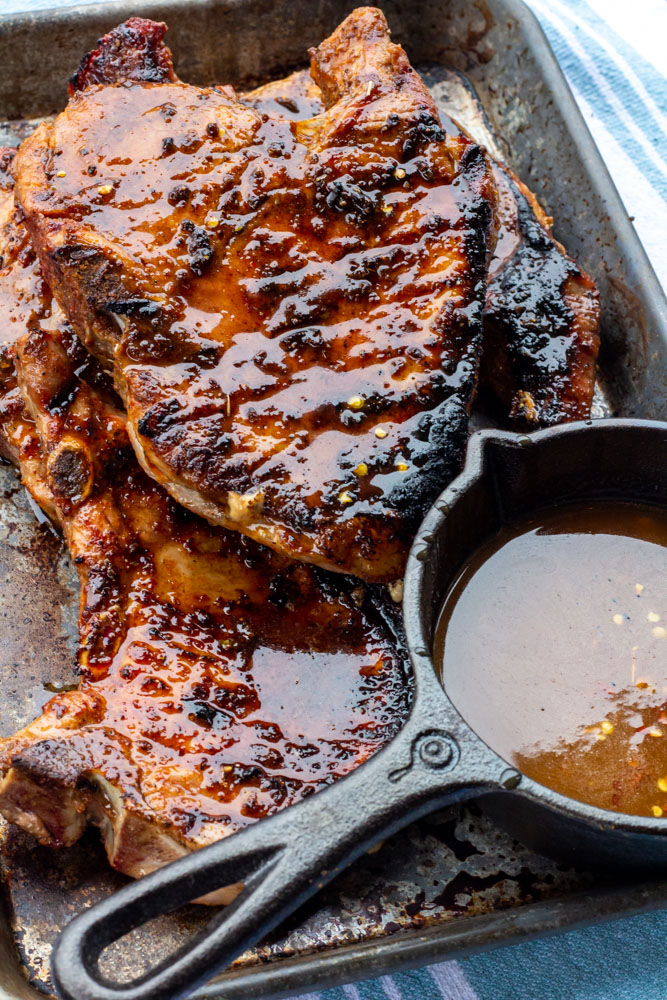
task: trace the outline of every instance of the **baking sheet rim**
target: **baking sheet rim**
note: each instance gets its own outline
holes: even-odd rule
[[[462,918],[347,945],[340,945],[327,952],[318,951],[226,972],[192,996],[199,1000],[268,1000],[406,969],[468,954],[627,915],[658,909],[667,904],[667,880],[654,883],[597,888],[481,915]],[[574,149],[585,165],[588,177],[603,199],[632,268],[639,273],[649,320],[667,336],[667,299],[612,180],[546,38],[533,12],[520,0],[501,0],[508,15],[521,22],[542,70],[543,83],[577,141]],[[69,24],[108,13],[122,21],[131,11],[148,17],[152,12],[168,22],[169,12],[182,10],[183,0],[141,0],[136,4],[108,2],[0,16],[0,31],[7,35],[29,23]],[[9,993],[3,983],[4,969],[0,968],[0,1000],[23,1000],[45,996],[29,984]],[[216,7],[215,0],[204,0],[200,7]],[[20,969],[19,955],[14,971]],[[1,906],[7,907],[6,895]]]

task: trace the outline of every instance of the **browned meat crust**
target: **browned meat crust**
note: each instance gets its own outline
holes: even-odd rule
[[[167,29],[166,24],[137,17],[132,17],[98,40],[98,47],[84,56],[77,71],[68,83],[70,96],[93,85],[114,83],[121,80],[129,80],[160,83],[177,79],[173,68],[171,52],[162,42]]]
[[[552,237],[550,223],[534,197],[506,166],[495,163],[494,171],[499,191],[499,239],[490,270],[484,318],[484,350],[481,380],[491,388],[507,409],[510,420],[529,429],[588,417],[593,397],[599,342],[599,296],[593,280],[568,256],[563,246]]]
[[[40,460],[32,432],[26,424],[23,400],[17,384],[12,350],[16,341],[28,332],[38,329],[56,331],[69,329],[64,313],[53,299],[49,288],[43,278],[37,257],[30,244],[27,232],[14,203],[13,184],[10,168],[16,150],[4,149],[0,151],[0,454],[22,468],[24,478],[34,495],[43,487],[34,474]],[[108,397],[112,390],[111,383],[91,356],[83,352],[79,362],[81,373]],[[50,505],[46,493],[40,502],[45,508]]]
[[[50,846],[73,844],[89,823],[101,827],[111,864],[135,877],[320,789],[362,762],[389,738],[404,719],[411,687],[393,613],[382,594],[368,596],[342,578],[293,564],[240,535],[211,526],[181,508],[138,468],[124,424],[103,376],[75,338],[43,279],[13,204],[8,179],[0,238],[5,267],[0,271],[0,328],[6,340],[0,392],[0,443],[5,454],[19,464],[24,482],[47,514],[62,527],[81,580],[79,690],[60,694],[49,702],[41,717],[11,738],[0,741],[0,812]],[[229,901],[236,888],[230,886],[206,901]],[[12,351],[18,351],[19,389]]]
[[[20,388],[8,349],[0,363],[0,446],[17,463],[36,500],[62,525],[82,581],[80,632],[81,687],[52,699],[40,719],[0,745],[0,811],[48,844],[71,844],[90,822],[102,828],[111,863],[136,876],[310,793],[350,770],[382,744],[402,722],[410,692],[392,613],[377,593],[373,603],[345,580],[300,565],[185,512],[138,468],[129,446],[125,420],[101,374],[86,357],[46,286],[13,203],[8,167],[14,152],[0,151],[0,329],[10,350],[19,333],[27,334],[18,347]],[[515,294],[522,274],[530,274],[546,303],[565,302],[574,335],[563,355],[572,386],[557,382],[547,398],[549,369],[539,351],[521,367],[512,362],[514,343],[526,348],[530,315],[518,309],[496,348],[498,386],[529,386],[541,422],[580,404],[593,378],[597,315],[593,287],[550,236],[549,224],[533,197],[506,169],[497,165],[503,196],[501,237],[492,270],[500,299],[508,291],[499,279],[508,268],[522,268],[511,287]],[[160,50],[162,34],[134,18],[134,48],[123,54],[124,26],[106,36],[76,76],[80,85],[142,77],[141,44]],[[306,74],[296,74],[243,97],[245,103],[277,119],[302,120],[322,112],[320,90]],[[354,80],[364,67],[350,68],[343,56],[352,50],[359,25],[349,24],[322,51],[318,78],[331,100],[358,101]],[[372,25],[364,25],[364,43],[380,45],[386,58],[374,58],[371,90],[396,77],[409,103],[420,88],[401,51],[394,53],[374,12]],[[333,125],[339,134],[359,127],[357,119],[340,115]],[[318,139],[333,123],[305,122],[305,132]],[[565,314],[561,311],[551,337],[564,338]],[[210,901],[231,899],[233,886]],[[83,273],[90,259],[79,246]],[[118,279],[112,274],[111,293],[118,294]],[[135,303],[125,313],[147,309]]]
[[[239,95],[240,101],[253,107],[258,111],[273,118],[285,118],[289,120],[298,121],[314,117],[325,111],[321,90],[312,77],[309,70],[297,70],[288,76],[268,83]]]
[[[76,95],[53,126],[42,126],[23,146],[17,164],[17,193],[51,285],[84,343],[111,366],[128,411],[133,444],[144,467],[184,505],[295,557],[378,581],[399,577],[414,527],[428,503],[460,466],[465,446],[468,410],[477,380],[486,264],[492,238],[494,189],[484,153],[458,131],[444,132],[427,92],[399,47],[390,43],[383,15],[363,7],[313,53],[313,72],[335,104],[314,120],[295,123],[267,118],[219,92],[172,83],[98,87]]]
[[[17,384],[12,352],[13,343],[37,322],[44,321],[48,324],[51,310],[51,297],[44,287],[38,263],[15,207],[11,166],[16,149],[0,149],[0,455],[18,465],[20,454],[24,463],[24,476],[34,478],[35,492],[39,489],[34,473],[39,464],[39,457],[32,448],[32,436],[26,433],[23,401]],[[43,496],[45,507],[49,499]]]
[[[27,233],[17,231],[14,215],[13,179],[9,170],[16,150],[0,147],[0,427],[11,424],[17,406],[21,408],[20,394],[16,385],[13,363],[8,349],[14,337],[24,332],[23,328],[15,324],[15,315],[20,297],[19,286],[15,286],[15,276],[20,268],[18,258],[27,241]],[[18,441],[13,433],[0,434],[0,454],[10,461],[18,459]]]

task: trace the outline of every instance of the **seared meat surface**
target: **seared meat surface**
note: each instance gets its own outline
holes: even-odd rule
[[[17,383],[13,354],[15,342],[29,331],[39,329],[59,331],[67,328],[67,322],[63,312],[53,299],[49,288],[43,279],[38,260],[14,202],[13,181],[10,170],[15,153],[14,149],[1,149],[0,154],[0,455],[17,465],[21,459],[24,477],[28,477],[33,466],[39,464],[38,450],[34,449],[34,434],[26,424],[24,402]],[[81,358],[82,371],[92,371],[98,365],[87,355]],[[33,476],[32,491],[39,491],[39,483]],[[45,498],[42,506],[48,506]]]
[[[294,121],[300,121],[320,115],[325,109],[322,92],[307,69],[296,71],[286,77],[265,84],[253,90],[239,94],[239,100],[253,107],[262,114],[275,118],[284,118]]]
[[[29,324],[35,298],[34,271],[38,271],[25,229],[21,227],[16,217],[13,190],[13,179],[10,172],[12,161],[16,151],[10,148],[0,148],[0,428],[7,427],[7,433],[0,433],[0,453],[6,459],[16,462],[18,458],[19,439],[14,425],[16,412],[22,410],[23,404],[17,384],[11,350],[12,342],[24,333]],[[27,298],[28,304],[27,313],[24,304]]]
[[[115,83],[122,80],[158,83],[177,80],[170,51],[163,41],[166,30],[166,24],[137,17],[132,17],[99,40],[97,48],[84,56],[77,71],[69,82],[69,95],[94,85]]]
[[[535,197],[505,164],[491,160],[493,172],[498,191],[498,237],[490,264],[484,313],[484,339],[480,382],[491,389],[503,406],[507,421],[528,429],[589,417],[594,390],[599,342],[600,309],[598,292],[593,281],[567,254],[563,246],[554,239],[549,220]],[[318,115],[324,108],[322,95],[308,71],[303,70],[242,95],[241,99],[261,112],[297,120]],[[443,122],[448,109],[455,116],[456,108],[440,109]]]
[[[21,465],[22,479],[43,510],[53,519],[57,516],[51,494],[44,480],[40,451],[32,423],[27,417],[23,399],[17,381],[13,355],[15,341],[40,322],[48,323],[51,310],[51,297],[42,280],[36,257],[30,246],[27,234],[19,219],[14,205],[13,184],[10,168],[15,153],[15,149],[0,149],[0,455],[17,466]]]
[[[491,388],[507,409],[510,420],[528,429],[589,417],[594,390],[599,342],[600,309],[598,292],[593,281],[567,254],[563,246],[553,238],[548,219],[532,194],[507,167],[494,162],[494,173],[499,193],[499,236],[495,254],[490,267],[484,318],[484,349],[482,365],[482,381]]]
[[[594,383],[598,317],[596,289],[551,236],[550,223],[529,191],[437,111],[378,10],[358,10],[312,54],[312,68],[237,97],[231,87],[193,88],[177,80],[161,24],[134,18],[102,38],[70,82],[71,103],[53,126],[42,125],[17,155],[18,209],[9,172],[14,152],[0,150],[0,451],[15,463],[35,500],[61,528],[80,576],[79,689],[55,695],[38,719],[0,744],[0,812],[51,846],[72,844],[90,823],[101,827],[111,864],[135,877],[313,793],[366,760],[401,726],[409,705],[410,681],[395,609],[379,587],[366,588],[311,563],[382,582],[399,576],[419,513],[461,464],[481,351],[481,312],[486,294],[484,374],[515,420],[531,427],[587,415]],[[76,337],[72,327],[112,375],[128,415],[108,376]],[[234,885],[211,895],[211,903],[233,899]],[[485,277],[498,221],[499,236],[485,292]]]
[[[110,368],[127,409],[132,442],[144,468],[184,506],[299,559],[378,581],[400,577],[413,530],[429,502],[460,467],[465,446],[468,412],[478,374],[487,259],[493,239],[494,187],[485,155],[456,129],[443,129],[430,96],[400,48],[390,42],[382,13],[362,7],[312,54],[312,73],[324,96],[326,111],[301,123],[263,115],[217,88],[201,89],[174,82],[94,86],[75,96],[53,125],[41,125],[16,158],[17,196],[49,282],[82,341]]]
[[[410,683],[394,610],[381,593],[371,595],[343,578],[294,563],[239,534],[214,527],[184,509],[140,469],[126,433],[126,419],[103,372],[79,344],[43,278],[13,200],[11,175],[0,171],[0,376],[0,451],[19,466],[23,480],[39,505],[61,527],[81,580],[79,639],[80,689],[56,695],[37,720],[12,737],[0,741],[0,812],[50,846],[71,845],[91,822],[101,827],[111,864],[135,877],[318,790],[360,764],[400,727],[409,703]],[[208,901],[228,901],[236,891],[228,886]],[[13,154],[0,152],[0,166],[7,166]]]
[[[111,864],[135,877],[296,801],[343,776],[377,750],[399,728],[407,708],[409,681],[390,607],[383,612],[381,595],[370,598],[343,578],[291,562],[239,534],[209,524],[181,508],[140,469],[126,435],[125,417],[77,375],[82,348],[64,331],[34,332],[17,346],[18,379],[33,420],[23,411],[23,442],[30,440],[33,460],[25,479],[40,503],[60,521],[81,582],[78,690],[55,695],[37,720],[11,738],[0,741],[0,812],[55,847],[73,843],[90,822],[101,827]],[[225,902],[234,894],[231,889],[213,898]]]

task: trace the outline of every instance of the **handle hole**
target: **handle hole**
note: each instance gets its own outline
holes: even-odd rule
[[[136,886],[137,894],[132,902],[106,913],[98,925],[89,925],[82,940],[82,958],[87,969],[99,982],[112,989],[133,989],[185,959],[214,932],[221,921],[233,921],[236,908],[251,897],[281,856],[281,849],[243,851],[234,859],[233,874],[244,881],[227,882],[220,887],[214,870],[208,878],[205,864],[192,872],[192,855],[180,879],[170,878],[170,871],[178,870],[179,861],[165,867],[165,881],[154,885],[148,895],[141,893],[141,881],[126,886],[132,896],[132,886]],[[148,878],[160,876],[158,871]]]
[[[115,984],[128,985],[137,979],[149,974],[163,962],[166,955],[172,955],[204,929],[219,908],[190,904],[155,918],[135,928],[107,946],[99,957],[99,971],[104,978]]]

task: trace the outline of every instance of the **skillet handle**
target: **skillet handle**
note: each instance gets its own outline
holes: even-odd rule
[[[66,1000],[177,1000],[200,986],[263,937],[369,847],[430,810],[498,785],[504,764],[468,731],[459,730],[458,739],[438,729],[416,730],[409,725],[373,759],[332,787],[277,815],[174,862],[133,883],[73,919],[61,933],[53,952],[52,967],[57,992]],[[226,885],[241,882],[245,885],[236,900],[216,913],[204,929],[147,974],[129,983],[114,983],[100,972],[99,957],[106,946],[149,920]]]

